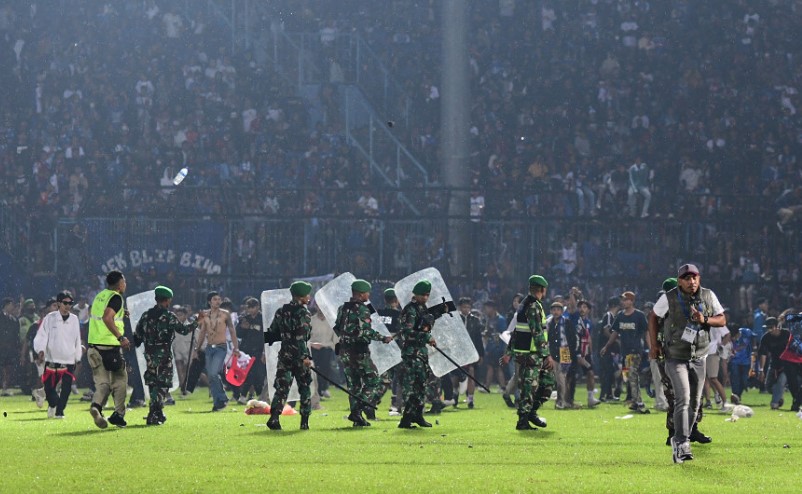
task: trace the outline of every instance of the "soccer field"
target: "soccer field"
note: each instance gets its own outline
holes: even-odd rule
[[[715,439],[711,445],[692,445],[696,459],[681,465],[672,464],[670,447],[665,446],[664,414],[655,412],[621,420],[628,412],[623,404],[602,404],[595,410],[557,411],[549,401],[540,414],[549,420],[546,430],[515,431],[515,412],[504,405],[499,394],[476,394],[476,409],[448,409],[428,420],[435,424],[431,429],[397,430],[398,417],[388,417],[386,405],[380,405],[379,419],[371,428],[355,429],[345,420],[347,404],[344,394],[338,391],[310,416],[311,431],[298,431],[300,416],[282,417],[283,431],[269,431],[265,426],[266,416],[247,416],[239,404],[213,414],[205,389],[165,410],[169,422],[159,427],[144,426],[145,409],[128,410],[128,428],[100,430],[93,425],[86,403],[71,399],[64,420],[47,420],[46,409],[37,409],[28,397],[0,398],[0,445],[3,461],[0,465],[0,491],[4,493],[41,492],[327,492],[427,492],[629,492],[801,492],[802,421],[789,411],[769,411],[769,395],[759,395],[754,389],[745,395],[745,403],[754,408],[754,417],[726,423],[727,415],[714,411],[705,416],[701,429]]]

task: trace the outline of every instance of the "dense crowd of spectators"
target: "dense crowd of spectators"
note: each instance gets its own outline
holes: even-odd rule
[[[322,247],[310,248],[308,269],[337,270],[348,256],[326,253],[335,248],[368,258],[347,266],[394,276],[433,264],[446,270],[452,247],[437,217],[447,213],[448,193],[438,179],[442,22],[439,2],[418,0],[315,2],[278,1],[256,8],[255,26],[319,33],[319,44],[313,56],[330,69],[316,101],[304,101],[284,75],[257,63],[253,51],[232,49],[227,25],[207,9],[185,12],[182,2],[62,0],[4,7],[0,12],[0,75],[4,89],[0,106],[0,202],[27,227],[31,249],[26,255],[31,271],[47,271],[54,253],[53,233],[58,220],[101,216],[181,216],[256,220],[231,233],[229,273],[255,273],[272,232],[257,220],[301,218]],[[527,265],[566,285],[581,284],[601,301],[623,285],[652,291],[627,280],[666,275],[675,269],[678,256],[691,257],[705,268],[705,277],[727,284],[731,304],[747,314],[758,292],[793,303],[800,295],[794,207],[802,203],[802,176],[797,162],[802,136],[799,114],[800,45],[796,42],[802,7],[798,1],[728,2],[593,0],[574,2],[468,2],[471,88],[470,222],[477,241],[470,270],[450,273],[465,287],[516,292],[522,261],[534,247],[537,260]],[[349,82],[353,70],[335,40],[355,32],[369,43],[413,101],[409,125],[396,125],[393,131],[429,169],[430,189],[425,195],[407,194],[424,219],[419,227],[393,226],[383,220],[415,217],[408,203],[373,175],[368,162],[348,144],[337,108],[338,84]],[[300,274],[300,264],[291,262],[266,275]],[[172,187],[172,177],[184,166],[191,171],[181,187]],[[325,118],[314,123],[308,115],[315,104],[326,107]],[[405,186],[421,184],[415,176]]]

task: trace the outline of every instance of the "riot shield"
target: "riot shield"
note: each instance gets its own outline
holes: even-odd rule
[[[315,293],[315,302],[328,321],[333,324],[336,322],[338,308],[351,299],[351,285],[356,278],[353,274],[346,272],[335,278],[328,283]],[[388,344],[373,340],[370,344],[371,359],[380,375],[401,362],[401,351],[395,340]],[[373,329],[386,336],[392,335],[377,313],[371,313],[371,322]]]
[[[432,334],[436,341],[438,347],[461,366],[467,365],[477,361],[479,357],[475,347],[461,318],[453,312],[448,312],[437,318],[432,329]],[[440,273],[436,268],[430,267],[409,275],[396,283],[394,288],[397,296],[402,305],[406,305],[412,298],[412,291],[416,283],[424,279],[428,280],[433,284],[427,306],[439,312],[446,305],[453,307],[453,299]],[[429,347],[429,364],[435,376],[440,377],[457,368],[435,349]]]
[[[261,295],[261,303],[263,322],[263,331],[267,330],[273,322],[276,312],[284,305],[292,301],[292,296],[288,288],[263,291]],[[281,347],[281,341],[271,344],[265,343],[265,349],[267,376],[267,391],[269,399],[272,401],[277,368],[278,354]],[[297,383],[294,378],[287,399],[289,401],[296,401],[300,400],[300,395],[298,389]]]
[[[155,305],[155,291],[151,290],[127,297],[126,304],[130,314],[130,320],[133,332],[136,327],[144,313]],[[144,354],[144,344],[136,348],[136,356],[144,388],[145,396],[149,397],[149,388],[144,381],[144,374],[147,368],[147,364]],[[178,372],[173,359],[173,379],[170,391],[176,390],[179,386]]]

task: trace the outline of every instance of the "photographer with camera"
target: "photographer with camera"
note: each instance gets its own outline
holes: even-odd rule
[[[661,351],[665,353],[665,369],[674,390],[674,435],[670,440],[674,463],[680,463],[693,459],[689,439],[700,405],[704,381],[707,352],[710,341],[710,328],[727,325],[724,310],[714,292],[700,286],[700,272],[694,264],[684,264],[678,270],[678,286],[669,290],[659,298],[649,315],[648,334],[651,360],[658,358]],[[663,347],[656,344],[660,318],[663,319]]]

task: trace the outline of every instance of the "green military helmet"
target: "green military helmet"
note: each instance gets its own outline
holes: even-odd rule
[[[297,297],[304,297],[310,294],[312,290],[312,285],[305,281],[296,281],[291,284],[290,289],[292,296]]]
[[[353,292],[360,293],[366,293],[370,292],[372,287],[370,283],[363,279],[357,279],[352,283],[351,288]]]
[[[429,280],[424,279],[415,284],[413,290],[413,294],[418,295],[425,295],[431,293],[432,284]]]
[[[158,299],[173,299],[173,291],[169,288],[165,286],[160,285],[155,288],[155,297]]]
[[[662,290],[667,292],[668,291],[676,287],[677,287],[678,283],[677,278],[670,277],[665,280],[664,281],[662,285]]]
[[[548,283],[547,281],[543,276],[539,275],[533,275],[528,278],[530,288],[531,287],[534,286],[538,286],[546,288],[548,287]]]

